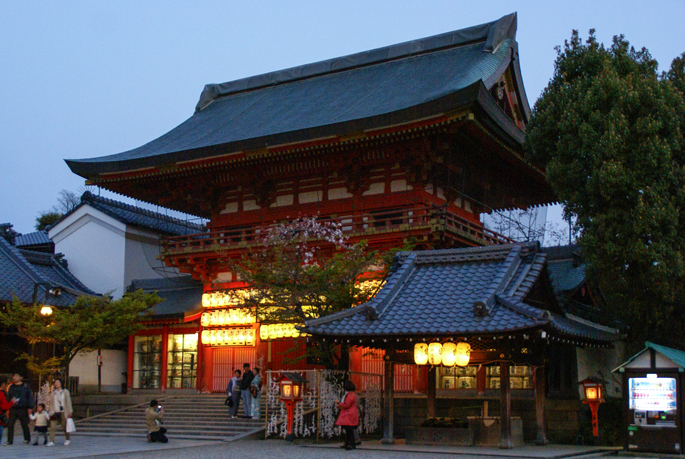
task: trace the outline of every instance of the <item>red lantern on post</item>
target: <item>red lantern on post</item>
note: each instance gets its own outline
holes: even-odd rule
[[[598,425],[598,408],[600,404],[605,402],[603,397],[604,393],[604,381],[594,378],[587,378],[579,382],[583,387],[583,403],[588,404],[591,410],[593,435],[597,441],[599,436]]]
[[[279,384],[280,396],[279,401],[284,402],[286,406],[287,416],[286,428],[287,432],[286,441],[293,441],[294,437],[292,431],[294,414],[294,410],[296,403],[302,400],[302,394],[307,381],[298,373],[283,373]]]

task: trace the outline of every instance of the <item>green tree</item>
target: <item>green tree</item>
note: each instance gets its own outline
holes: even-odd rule
[[[62,188],[57,198],[57,204],[48,211],[42,211],[36,219],[36,230],[41,231],[60,220],[65,215],[79,205],[81,201],[80,197],[76,193]]]
[[[49,226],[53,225],[63,217],[63,214],[53,211],[42,211],[36,219],[35,229],[38,231],[43,231]]]
[[[72,306],[61,308],[53,308],[52,315],[41,315],[42,304],[25,304],[16,299],[0,308],[0,324],[18,331],[18,334],[31,344],[40,343],[55,343],[63,353],[57,361],[47,362],[62,369],[63,374],[68,374],[69,364],[79,352],[111,347],[119,343],[137,330],[143,327],[142,320],[146,310],[163,300],[155,294],[147,294],[140,291],[127,294],[114,302],[107,296],[80,296]],[[33,365],[46,363],[36,361],[29,356],[21,356]]]
[[[245,300],[246,305],[256,307],[259,320],[264,323],[289,323],[302,326],[306,319],[316,318],[344,310],[367,301],[375,294],[379,281],[371,284],[362,282],[360,276],[382,263],[375,252],[367,251],[366,243],[349,244],[338,225],[318,222],[315,218],[303,218],[273,228],[263,239],[261,248],[252,252],[238,262],[228,262],[239,278],[248,284],[250,293]],[[308,356],[319,359],[326,368],[347,369],[348,355],[346,346],[333,346],[331,342],[317,341],[316,345],[308,347]],[[377,275],[372,277],[379,279],[381,273],[376,269]]]
[[[605,295],[609,312],[629,326],[629,342],[639,348],[645,339],[681,347],[680,333],[685,295],[685,159],[683,144],[685,106],[683,96],[683,57],[675,60],[671,71],[661,75],[657,74],[657,64],[646,49],[636,50],[621,36],[615,37],[610,48],[598,43],[593,30],[584,44],[575,30],[563,48],[558,48],[554,76],[536,104],[526,138],[527,157],[533,164],[546,169],[550,183],[565,206],[566,217],[573,219],[593,278],[601,287]]]

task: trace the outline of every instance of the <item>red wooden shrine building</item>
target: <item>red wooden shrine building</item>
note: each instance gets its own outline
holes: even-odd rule
[[[168,133],[134,150],[103,157],[66,161],[73,172],[86,178],[89,183],[127,196],[209,219],[208,233],[166,239],[162,254],[164,261],[202,283],[203,304],[180,313],[155,317],[146,330],[131,338],[129,388],[172,388],[223,391],[234,368],[247,361],[273,370],[285,367],[282,353],[293,345],[292,329],[257,323],[253,311],[241,307],[239,289],[243,287],[225,267],[221,257],[238,257],[257,243],[268,226],[300,216],[314,216],[339,223],[352,241],[367,240],[371,249],[397,248],[410,238],[417,240],[419,249],[478,246],[512,242],[484,227],[479,216],[494,209],[526,208],[556,201],[543,173],[525,163],[521,152],[530,111],[520,74],[515,13],[490,23],[338,58],[205,87],[193,115]],[[382,371],[382,359],[365,359],[360,351],[351,358],[357,370]],[[397,384],[415,388],[426,379],[407,369],[396,371]]]

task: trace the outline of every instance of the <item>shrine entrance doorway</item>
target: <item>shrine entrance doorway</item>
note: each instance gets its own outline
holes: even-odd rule
[[[256,347],[227,346],[227,347],[208,347],[209,358],[205,361],[208,369],[211,368],[211,391],[223,393],[226,389],[228,383],[236,369],[242,370],[243,364],[249,363],[251,368],[255,367],[257,359],[257,351]]]

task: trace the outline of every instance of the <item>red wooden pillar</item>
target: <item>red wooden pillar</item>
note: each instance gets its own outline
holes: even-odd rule
[[[167,373],[168,351],[168,326],[164,324],[162,331],[161,359],[160,380],[160,384],[161,392],[164,393],[167,387]]]
[[[500,440],[499,449],[512,449],[513,445],[511,433],[511,398],[509,361],[500,361]]]
[[[546,436],[545,421],[545,374],[543,366],[536,366],[533,371],[533,375],[535,392],[535,407],[536,415],[537,437],[534,444],[541,445],[545,445],[549,443]]]
[[[127,382],[126,380],[127,388],[127,393],[132,389],[133,379],[133,367],[135,347],[135,336],[130,334],[128,341],[128,351],[127,374]]]

